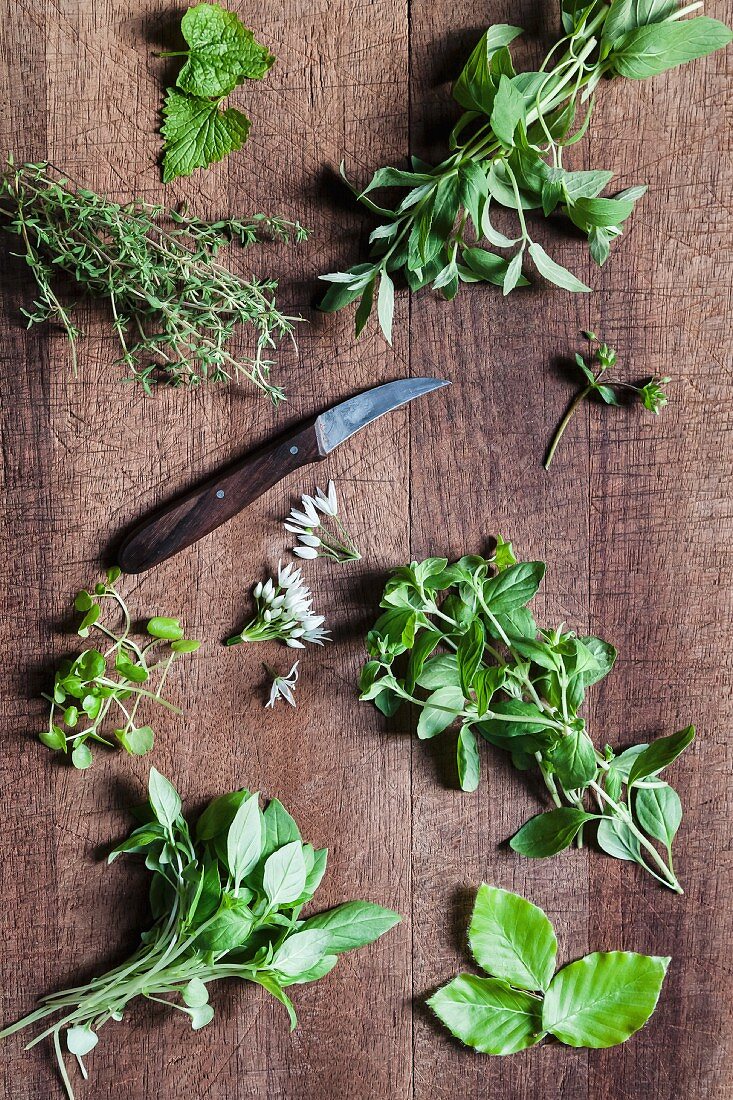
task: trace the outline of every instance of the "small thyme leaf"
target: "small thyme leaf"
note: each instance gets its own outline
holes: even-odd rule
[[[277,403],[285,397],[283,391],[269,381],[271,362],[267,356],[283,338],[292,337],[294,323],[301,318],[283,315],[277,308],[275,280],[240,279],[218,262],[217,253],[234,240],[247,247],[265,237],[301,242],[308,234],[298,222],[257,214],[248,219],[231,218],[209,223],[184,213],[135,200],[123,206],[71,182],[45,163],[16,165],[11,162],[0,178],[0,210],[7,230],[22,239],[24,257],[32,271],[39,291],[33,310],[26,311],[30,324],[48,321],[60,324],[69,339],[75,372],[78,330],[73,321],[73,308],[63,304],[53,287],[59,268],[68,273],[90,297],[106,301],[111,308],[113,328],[128,375],[150,393],[157,381],[190,386],[245,377]],[[235,360],[227,346],[240,324],[252,327],[256,344],[252,356]]]

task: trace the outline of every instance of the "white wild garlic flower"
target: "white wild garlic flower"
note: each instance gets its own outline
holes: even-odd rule
[[[268,702],[265,704],[266,708],[274,708],[275,702],[280,698],[284,699],[291,707],[296,708],[296,701],[294,695],[294,691],[298,678],[298,671],[299,661],[296,660],[287,675],[276,675],[269,666],[265,666],[267,671],[273,678]]]
[[[264,582],[258,582],[253,590],[256,607],[256,615],[239,633],[227,640],[227,646],[246,641],[280,640],[290,648],[305,648],[306,642],[320,645],[329,640],[328,632],[322,628],[326,617],[312,613],[312,594],[301,578],[301,571],[292,564],[283,567],[281,561],[278,566],[277,579],[270,577]]]
[[[338,515],[338,501],[334,482],[329,480],[326,492],[317,487],[315,496],[302,495],[300,508],[293,508],[284,525],[286,530],[297,535],[298,544],[293,549],[293,554],[302,559],[328,558],[339,563],[360,560],[361,556],[353,540],[346,530]],[[324,524],[324,520],[332,521]]]

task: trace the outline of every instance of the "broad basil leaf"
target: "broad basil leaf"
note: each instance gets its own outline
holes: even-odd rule
[[[510,842],[511,848],[521,854],[531,858],[544,858],[557,854],[570,846],[584,823],[596,819],[598,815],[590,814],[572,807],[562,807],[536,816],[526,823],[512,838]]]
[[[459,104],[470,111],[477,111],[487,115],[491,113],[496,86],[491,76],[490,61],[493,54],[499,49],[507,45],[523,32],[520,28],[500,24],[491,27],[485,32],[472,52],[462,72],[453,86],[452,94]]]
[[[227,863],[233,879],[236,890],[243,879],[259,860],[263,845],[263,829],[262,814],[259,807],[259,794],[253,794],[240,805],[229,828],[226,841]]]
[[[285,845],[270,855],[265,862],[263,880],[264,890],[272,907],[292,904],[299,899],[305,888],[307,873],[300,840],[295,840]]]
[[[426,701],[420,714],[417,726],[417,734],[419,738],[426,739],[434,737],[452,724],[463,709],[465,700],[463,692],[460,687],[447,686],[439,688],[430,695]]]
[[[441,655],[432,658],[425,663],[421,673],[417,678],[417,684],[428,691],[432,691],[445,686],[455,687],[460,690],[460,679],[456,657],[452,655]]]
[[[518,895],[483,883],[478,891],[469,930],[469,943],[475,959],[484,971],[524,990],[533,991],[547,989],[554,973],[557,948],[557,942],[552,925],[543,911]]]
[[[641,857],[639,842],[636,836],[624,822],[615,817],[603,817],[599,823],[597,833],[597,841],[602,850],[613,857],[618,859],[640,863]]]
[[[624,1042],[645,1024],[655,1009],[670,958],[649,956],[628,952],[593,953],[563,968],[554,978],[546,994],[542,1011],[542,1024],[545,1029],[568,1045],[575,1047],[605,1048]]]
[[[339,906],[310,918],[303,925],[304,930],[318,929],[324,935],[327,953],[337,955],[372,943],[402,920],[398,913],[369,902],[353,901]]]
[[[536,594],[546,570],[543,562],[521,562],[502,571],[485,582],[483,588],[484,599],[493,614],[505,614],[525,605]]]
[[[464,725],[459,732],[457,743],[457,768],[461,789],[467,792],[475,791],[478,786],[480,775],[480,762],[477,744],[475,735],[468,725]]]
[[[250,795],[245,789],[229,793],[212,800],[202,813],[197,822],[196,835],[198,840],[208,841],[227,832],[242,802]]]
[[[667,737],[658,738],[636,757],[629,773],[628,783],[631,787],[636,781],[658,773],[674,761],[693,741],[695,734],[695,726],[689,726],[684,729]]]
[[[543,1036],[540,1015],[540,1002],[526,993],[512,989],[504,982],[494,978],[482,978],[463,973],[435,993],[428,1001],[431,1008],[454,1036],[481,1053],[500,1055],[511,1054],[533,1045]]]
[[[328,952],[328,933],[315,929],[297,931],[286,938],[282,945],[276,951],[271,964],[276,971],[286,977],[294,977],[307,972],[317,965]]]
[[[278,849],[289,843],[301,840],[300,832],[295,821],[277,798],[273,798],[269,803],[264,812],[263,817],[265,832],[263,848],[260,858],[265,858]]]
[[[649,835],[670,847],[682,820],[683,813],[680,799],[675,790],[668,785],[649,789],[637,789],[635,807],[637,820],[641,826]]]
[[[149,782],[149,800],[155,816],[162,826],[170,829],[181,813],[181,801],[177,792],[170,782],[152,766],[150,773]]]
[[[557,776],[566,790],[580,789],[585,787],[596,777],[597,766],[594,746],[584,731],[574,729],[561,738],[552,751],[551,760]]]
[[[690,20],[649,25],[631,31],[617,42],[610,58],[615,72],[630,79],[642,79],[659,74],[692,60],[705,56],[729,44],[733,36],[725,24],[705,16],[700,16]]]

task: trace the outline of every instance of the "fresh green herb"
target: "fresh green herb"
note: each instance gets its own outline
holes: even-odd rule
[[[474,959],[489,977],[461,974],[436,992],[427,1003],[454,1036],[483,1054],[508,1055],[535,1045],[549,1034],[570,1047],[608,1048],[624,1042],[647,1023],[656,1007],[670,958],[619,951],[593,953],[556,971],[557,939],[545,912],[518,895],[483,883],[478,891],[469,929],[469,943]]]
[[[51,1035],[62,1079],[70,1100],[74,1094],[60,1043],[65,1030],[67,1050],[76,1056],[85,1078],[87,1073],[81,1059],[97,1045],[101,1026],[111,1019],[121,1021],[130,1004],[139,996],[172,1007],[187,1016],[194,1031],[206,1026],[214,1017],[208,986],[223,978],[238,978],[260,985],[286,1008],[293,1029],[298,1021],[285,988],[318,980],[334,968],[340,954],[372,943],[402,919],[397,913],[368,902],[352,901],[303,920],[300,910],[313,898],[326,869],[327,851],[302,842],[298,826],[276,798],[261,812],[258,795],[241,789],[214,799],[202,813],[193,834],[181,813],[181,798],[166,778],[152,768],[149,781],[149,806],[142,825],[110,853],[109,863],[122,853],[140,853],[151,875],[150,906],[155,923],[141,938],[141,945],[126,962],[85,985],[44,997],[37,1009],[0,1033],[2,1039],[28,1027],[43,1028],[28,1045],[33,1046]]]
[[[221,101],[246,79],[261,80],[276,60],[240,21],[237,15],[216,4],[202,3],[186,11],[181,22],[181,30],[189,50],[162,52],[164,57],[183,56],[187,59],[176,80],[178,91],[172,87],[167,90],[163,112],[165,120],[161,131],[165,140],[163,179],[166,183],[178,177],[190,175],[195,169],[206,167],[241,147],[247,139],[250,123],[247,117],[234,108],[220,109]]]
[[[129,754],[142,756],[153,747],[154,734],[150,725],[137,725],[137,712],[141,703],[150,700],[177,714],[181,711],[163,698],[162,692],[169,669],[178,655],[196,651],[201,643],[185,638],[178,619],[157,616],[149,620],[146,627],[148,640],[140,644],[131,637],[131,617],[125,602],[115,586],[121,571],[115,567],[108,571],[106,581],[95,586],[93,594],[82,590],[75,598],[74,608],[83,615],[78,630],[79,637],[87,639],[94,630],[103,637],[106,648],[85,650],[73,659],[63,661],[56,672],[52,694],[44,696],[50,701],[49,727],[38,736],[47,748],[69,754],[76,769],[87,769],[93,761],[90,743],[113,746],[106,732],[116,717],[120,726],[113,729],[113,737]],[[112,603],[121,615],[122,625],[118,633],[100,619],[104,602]],[[165,646],[164,656],[159,658],[160,646]]]
[[[329,640],[327,631],[323,629],[324,616],[312,614],[312,594],[302,580],[300,569],[295,569],[292,564],[284,567],[279,562],[277,580],[270,577],[264,582],[258,582],[252,591],[257,610],[254,618],[237,634],[226,640],[229,646],[247,642],[278,640],[291,648],[305,648],[305,643],[323,645],[324,641]]]
[[[594,333],[588,332],[586,336],[592,343],[598,343],[589,364],[582,355],[576,353],[575,360],[587,383],[576,395],[571,402],[559,425],[548,450],[544,465],[545,469],[549,468],[561,438],[573,415],[583,401],[595,394],[607,405],[618,406],[619,402],[615,392],[618,388],[637,395],[643,406],[656,415],[668,404],[668,397],[663,387],[671,381],[670,377],[654,377],[641,387],[607,376],[606,371],[614,366],[617,360],[617,353],[604,342],[600,342]],[[596,370],[592,369],[594,363],[598,363]]]
[[[121,346],[121,362],[148,393],[160,378],[174,385],[195,385],[245,376],[277,404],[285,394],[268,380],[272,363],[265,355],[292,332],[297,317],[284,316],[276,307],[276,281],[242,280],[216,262],[220,249],[234,240],[247,247],[266,234],[280,241],[304,241],[308,233],[297,223],[258,214],[249,219],[228,219],[209,224],[186,214],[137,201],[122,206],[79,186],[74,187],[46,164],[10,165],[0,180],[0,213],[6,216],[6,229],[22,238],[23,257],[33,272],[39,294],[32,311],[23,311],[30,325],[48,320],[60,324],[69,339],[75,372],[78,330],[73,318],[73,308],[62,303],[53,286],[59,268],[68,273],[92,297],[110,302],[114,332]],[[252,325],[257,334],[254,356],[236,361],[226,347],[238,324]],[[159,224],[161,218],[173,224],[167,231]]]
[[[297,535],[299,545],[293,548],[293,554],[303,559],[327,558],[338,563],[361,560],[361,555],[354,542],[338,515],[338,501],[334,482],[329,480],[326,493],[317,487],[315,496],[302,494],[300,508],[293,508],[284,524],[286,530]]]
[[[671,848],[682,815],[678,796],[659,775],[694,740],[693,726],[648,744],[636,745],[617,755],[607,745],[602,752],[595,748],[580,714],[587,688],[601,680],[612,669],[617,651],[606,641],[559,628],[539,630],[527,606],[539,588],[546,567],[540,562],[516,562],[510,544],[500,540],[493,560],[469,555],[450,565],[445,558],[430,558],[396,570],[387,582],[380,606],[385,610],[367,636],[369,659],[361,671],[361,699],[372,700],[385,715],[393,715],[405,701],[418,707],[417,735],[424,740],[458,724],[457,765],[461,788],[476,791],[480,770],[477,736],[511,753],[513,764],[522,771],[537,765],[556,808],[529,821],[510,842],[514,850],[528,857],[548,857],[577,842],[580,847],[585,824],[596,821],[598,845],[611,856],[636,862],[662,884],[682,894],[673,866]],[[652,841],[659,841],[667,858],[662,856]]]
[[[360,299],[356,315],[356,334],[361,333],[376,300],[379,323],[386,338],[391,343],[395,275],[403,275],[412,292],[431,284],[448,300],[455,298],[461,283],[490,282],[507,293],[528,282],[523,273],[527,255],[544,279],[574,293],[591,289],[550,257],[530,233],[524,211],[560,212],[586,235],[593,260],[602,265],[646,187],[631,187],[611,197],[599,197],[614,175],[609,171],[569,171],[562,166],[564,149],[582,139],[591,119],[595,88],[604,77],[623,76],[636,80],[651,76],[727,46],[732,34],[724,24],[706,17],[677,21],[702,4],[679,7],[675,0],[639,4],[626,0],[584,2],[562,0],[563,37],[551,50],[537,72],[516,73],[508,45],[523,32],[509,25],[492,26],[484,33],[453,88],[453,95],[464,111],[450,135],[450,156],[436,167],[412,157],[410,170],[381,167],[356,198],[381,223],[371,232],[371,261],[321,277],[332,284],[320,304],[324,312],[336,311]],[[515,211],[518,225],[512,237],[498,230],[492,222],[492,206]],[[375,203],[371,192],[394,187],[407,193],[395,206]],[[481,246],[483,239],[492,247],[510,251],[508,258]],[[579,104],[583,118],[575,129]]]

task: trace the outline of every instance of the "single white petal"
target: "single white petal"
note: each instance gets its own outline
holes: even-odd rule
[[[317,528],[320,524],[320,518],[312,506],[309,512],[303,512],[293,509],[288,517],[288,521],[296,523],[305,528]]]
[[[303,545],[314,548],[321,546],[321,539],[314,535],[310,534],[300,534],[298,541]]]
[[[281,697],[287,701],[292,707],[296,707],[296,702],[290,686],[283,680],[280,685],[280,691]]]
[[[266,704],[266,708],[274,708],[275,701],[276,701],[279,695],[278,682],[277,677],[271,686],[269,700]]]
[[[307,495],[303,495],[301,501],[304,513],[309,517],[312,523],[316,526],[318,526],[320,522],[317,511],[315,507],[315,502],[313,498]]]
[[[336,494],[335,485],[332,479],[330,479],[327,488],[328,500],[332,510],[332,515],[336,516],[338,509],[338,503]]]
[[[297,638],[304,634],[305,630],[301,627],[296,627],[290,631],[290,637]]]
[[[283,525],[286,530],[293,533],[299,534],[305,530],[310,530],[310,525],[306,526],[301,525],[297,525],[286,521]]]
[[[261,595],[264,600],[268,603],[274,594],[274,587],[272,579],[268,578],[262,589]]]
[[[261,581],[254,586],[253,594],[255,599],[259,599],[262,593],[263,585]]]
[[[292,637],[285,639],[285,643],[288,647],[293,648],[305,649],[304,644],[297,639]]]
[[[272,618],[272,614],[269,609],[265,609],[263,613],[263,618],[266,623],[270,622]]]
[[[272,599],[271,605],[272,609],[279,608],[282,606],[285,600],[285,595],[286,594],[282,593]]]
[[[297,556],[303,559],[314,559],[318,557],[317,550],[311,547],[303,546],[300,546],[293,548],[293,553]]]

